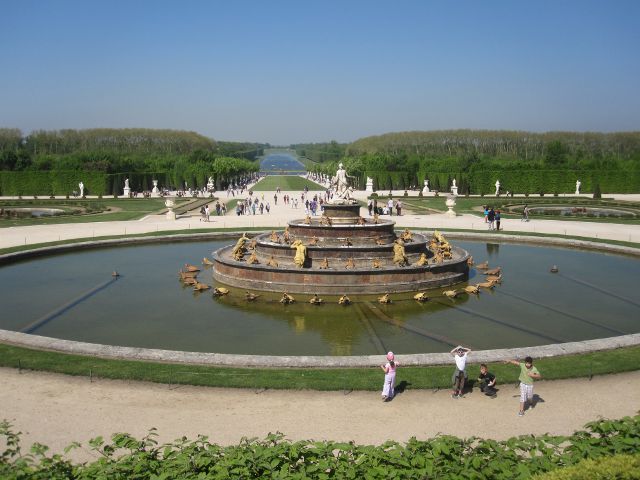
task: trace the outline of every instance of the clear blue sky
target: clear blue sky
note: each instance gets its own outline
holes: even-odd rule
[[[272,1],[44,0],[0,0],[0,127],[16,127],[22,130],[107,127],[138,127],[192,130],[219,140],[268,142],[278,145],[296,142],[352,141],[360,137],[394,131],[460,128],[486,129],[604,131],[640,130],[640,0],[432,1]]]

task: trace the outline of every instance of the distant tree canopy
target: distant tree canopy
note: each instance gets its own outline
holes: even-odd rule
[[[24,137],[19,129],[0,129],[0,171],[13,175],[4,174],[0,190],[7,194],[14,192],[34,192],[43,191],[68,192],[73,185],[64,172],[82,172],[87,179],[91,178],[94,193],[117,193],[124,176],[130,177],[133,188],[148,189],[152,178],[159,179],[162,185],[187,185],[203,188],[209,176],[214,176],[217,188],[223,188],[231,182],[259,169],[259,165],[255,160],[267,145],[254,143],[218,142],[193,132],[166,130],[138,129],[105,129],[38,131]],[[49,173],[36,179],[32,172]]]
[[[439,167],[445,167],[452,170],[465,170],[474,166],[485,168],[535,167],[568,168],[599,168],[616,165],[637,166],[640,162],[640,132],[600,133],[559,132],[535,133],[516,131],[462,130],[435,131],[391,133],[359,139],[346,148],[346,155],[382,158],[391,166],[400,159],[416,158],[422,163],[427,162]]]
[[[319,162],[315,170],[322,173],[333,174],[339,161],[343,162],[349,174],[359,177],[358,184],[363,185],[367,176],[372,176],[376,189],[397,189],[416,188],[428,177],[435,189],[448,190],[453,178],[457,179],[460,193],[487,193],[494,191],[488,177],[505,179],[505,190],[520,192],[569,192],[578,177],[582,178],[585,191],[592,188],[598,178],[602,179],[607,191],[626,192],[640,192],[640,132],[604,133],[587,133],[565,132],[534,133],[515,131],[460,130],[401,132],[363,138],[348,145],[317,144],[296,146],[299,152],[312,150]],[[338,147],[344,148],[344,157],[333,158],[328,154],[332,148],[337,151]]]

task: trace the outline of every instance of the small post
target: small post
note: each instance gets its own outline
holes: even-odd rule
[[[21,374],[22,367],[21,366],[21,361],[19,358],[18,363],[19,374]]]

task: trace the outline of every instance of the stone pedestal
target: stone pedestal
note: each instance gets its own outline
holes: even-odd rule
[[[455,197],[451,196],[449,196],[446,201],[445,203],[448,209],[446,213],[446,215],[453,218],[457,216],[453,209],[454,208],[456,204]]]
[[[168,209],[166,216],[167,220],[176,220],[176,214],[174,210],[173,209],[175,205],[175,201],[172,199],[168,199],[165,201],[165,205]]]
[[[457,196],[458,196],[458,188],[457,186],[453,186],[452,185],[451,190],[452,195]]]
[[[152,180],[153,184],[153,187],[151,193],[152,197],[158,197],[160,194],[160,192],[157,185],[158,185],[158,180]]]
[[[126,186],[123,190],[123,196],[127,198],[129,198],[131,193],[131,189],[127,187]]]
[[[423,195],[427,195],[430,191],[428,184],[428,180],[425,180],[424,182],[424,186],[422,190]]]

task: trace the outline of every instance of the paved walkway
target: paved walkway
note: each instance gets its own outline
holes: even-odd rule
[[[98,435],[108,438],[113,432],[127,432],[141,438],[152,427],[157,427],[161,442],[169,442],[184,435],[194,440],[198,434],[208,435],[211,442],[226,445],[237,444],[243,436],[263,438],[270,432],[282,432],[291,440],[313,439],[317,440],[352,441],[362,444],[380,444],[388,440],[405,442],[415,435],[418,439],[432,438],[440,433],[464,437],[475,436],[498,439],[527,434],[569,434],[599,417],[616,418],[637,414],[640,391],[640,371],[583,379],[536,382],[534,392],[540,399],[535,409],[528,411],[524,417],[518,417],[519,390],[513,384],[501,385],[496,399],[491,399],[474,390],[461,399],[451,399],[449,390],[405,390],[391,402],[381,403],[380,392],[329,392],[225,389],[154,384],[76,377],[0,368],[0,393],[1,417],[10,420],[28,445],[36,441],[46,444],[56,453],[73,441],[85,442]],[[76,460],[95,459],[85,450],[76,453]],[[398,382],[402,382],[402,368],[398,368]]]
[[[260,199],[264,193],[265,201],[270,200],[272,213],[260,215],[249,215],[237,216],[233,211],[222,217],[211,215],[211,222],[201,222],[199,214],[195,213],[181,216],[175,221],[166,219],[164,215],[150,215],[140,220],[107,222],[77,223],[12,227],[0,229],[0,248],[79,238],[89,238],[116,235],[124,235],[173,230],[185,230],[207,228],[227,228],[240,229],[248,227],[284,228],[290,220],[304,218],[304,208],[295,209],[282,203],[282,193],[276,206],[273,200],[275,192],[255,192]],[[518,219],[502,219],[502,228],[507,231],[569,235],[634,242],[640,243],[640,225],[572,221],[538,220],[534,218],[528,222],[523,222]],[[396,222],[397,228],[446,228],[474,230],[478,231],[487,230],[483,217],[466,214],[451,218],[444,214],[418,215],[407,212],[399,217],[395,215],[390,218]],[[626,200],[636,200],[640,195],[617,196]],[[358,191],[355,198],[366,199],[366,192]],[[225,202],[232,199],[222,192],[221,200]],[[361,215],[367,216],[366,209],[362,208]],[[398,196],[404,192],[392,192]],[[442,198],[443,209],[446,198]]]

